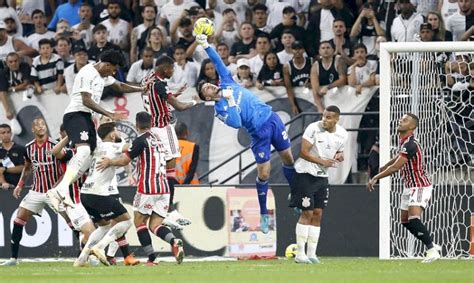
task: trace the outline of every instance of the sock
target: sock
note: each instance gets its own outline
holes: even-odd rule
[[[90,249],[98,243],[111,228],[111,224],[103,226],[98,226],[98,228],[91,233],[87,242],[82,250],[80,255],[79,256],[79,260],[86,262],[89,255],[89,253]]]
[[[129,220],[125,220],[127,221],[122,221],[115,224],[107,233],[97,244],[95,247],[102,250],[112,242],[123,236],[131,226],[131,221]]]
[[[173,167],[172,169],[166,169],[167,179],[170,191],[170,196],[169,207],[168,212],[171,212],[175,210],[174,204],[174,200],[175,184],[177,183],[176,178],[176,171]]]
[[[316,252],[319,238],[320,232],[320,227],[316,226],[309,225],[308,242],[307,253],[308,257],[312,258],[316,258]]]
[[[64,196],[68,195],[69,191],[69,186],[77,177],[79,172],[84,165],[89,159],[90,153],[91,155],[91,150],[89,146],[82,145],[77,147],[74,156],[70,160],[67,165],[66,171],[64,174],[62,179],[56,187],[63,197]]]
[[[129,249],[129,245],[125,236],[122,236],[116,240],[116,242],[120,248],[124,258],[125,258],[130,255]]]
[[[11,237],[11,248],[12,258],[16,259],[18,258],[19,246],[20,242],[22,238],[22,234],[24,226],[27,222],[17,217],[16,219],[15,217],[13,229]]]
[[[308,239],[308,237],[310,225],[305,225],[298,223],[296,225],[296,232],[297,248],[298,246],[297,252],[297,256],[306,256],[305,250],[305,246]]]
[[[168,227],[161,225],[154,229],[153,233],[163,240],[171,244],[172,245],[174,241],[175,237],[176,238],[172,232]]]
[[[75,229],[72,223],[70,222],[67,223],[67,224],[72,231],[74,236],[75,236],[76,239],[80,239],[80,232],[76,230]]]
[[[416,238],[423,242],[428,249],[430,249],[434,246],[429,232],[419,218],[411,218],[413,219],[409,219],[408,224],[404,225]]]
[[[144,224],[143,224],[136,227],[138,237],[141,245],[148,257],[148,261],[153,262],[156,258],[156,254],[152,245],[152,243],[151,238],[146,225]]]
[[[268,180],[261,180],[258,176],[256,180],[256,185],[258,198],[260,209],[260,214],[268,214],[267,205],[267,198],[268,184]]]
[[[118,240],[116,241],[112,241],[109,245],[107,251],[107,257],[115,257],[115,255],[119,247]]]
[[[283,173],[288,182],[289,185],[291,185],[295,174],[296,174],[296,172],[293,165],[282,165]]]

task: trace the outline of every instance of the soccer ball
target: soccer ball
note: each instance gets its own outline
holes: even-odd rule
[[[290,259],[291,258],[295,258],[296,256],[297,248],[297,244],[291,244],[286,248],[285,252],[285,256]]]
[[[194,35],[204,34],[208,36],[211,36],[214,32],[215,27],[213,21],[207,18],[200,18],[194,23],[194,27],[193,29]]]

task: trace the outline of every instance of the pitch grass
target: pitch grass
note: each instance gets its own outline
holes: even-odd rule
[[[447,260],[439,261],[429,264],[422,264],[415,260],[381,261],[375,258],[322,258],[323,263],[318,265],[301,265],[285,259],[277,260],[210,262],[185,262],[181,265],[165,262],[153,267],[142,266],[128,267],[120,265],[113,267],[101,267],[73,268],[70,262],[50,263],[23,263],[15,267],[0,267],[0,282],[36,282],[78,282],[85,283],[94,282],[109,283],[128,282],[133,283],[156,282],[285,282],[299,283],[304,282],[349,282],[353,283],[362,282],[380,282],[384,283],[397,282],[427,282],[431,283],[442,282],[474,282],[474,262],[470,260]]]

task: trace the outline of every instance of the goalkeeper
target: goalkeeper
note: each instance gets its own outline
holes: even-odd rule
[[[293,165],[294,161],[291,151],[290,141],[284,125],[278,115],[272,111],[271,107],[266,104],[250,91],[242,87],[233,80],[231,73],[225,66],[217,52],[208,44],[206,35],[202,34],[196,36],[197,43],[203,46],[209,57],[214,64],[219,75],[220,81],[219,87],[210,83],[203,82],[198,85],[198,93],[200,98],[205,101],[215,101],[215,109],[216,117],[223,121],[227,125],[234,128],[245,128],[251,136],[252,140],[251,148],[257,164],[257,175],[256,185],[261,217],[260,222],[261,231],[266,234],[269,230],[269,217],[266,204],[267,198],[268,184],[271,168],[270,158],[271,144],[277,150],[283,163],[283,172],[290,186],[295,172]]]

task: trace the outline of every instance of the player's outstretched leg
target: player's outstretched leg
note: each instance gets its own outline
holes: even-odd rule
[[[86,265],[92,247],[96,245],[107,233],[111,228],[111,227],[110,223],[106,225],[100,226],[90,234],[89,238],[87,242],[81,252],[79,256],[75,261],[73,265],[75,267],[81,267]]]
[[[269,231],[269,218],[267,206],[268,180],[263,180],[258,177],[257,176],[256,183],[257,193],[260,209],[260,229],[262,233],[267,234]]]
[[[104,250],[106,246],[107,246],[112,242],[123,236],[131,226],[131,220],[124,220],[116,223],[107,233],[95,246],[91,248],[90,252],[96,256],[104,265],[110,265],[106,258]]]
[[[150,235],[148,231],[148,228],[145,223],[141,223],[137,225],[135,222],[138,238],[143,249],[147,255],[148,256],[148,260],[146,264],[148,266],[152,266],[156,265],[155,260],[157,256],[157,254],[154,249],[152,243],[152,241]]]
[[[183,244],[182,240],[175,237],[175,236],[169,228],[163,225],[159,225],[152,230],[154,234],[171,245],[173,255],[174,255],[178,264],[181,264],[184,258],[184,253]]]

